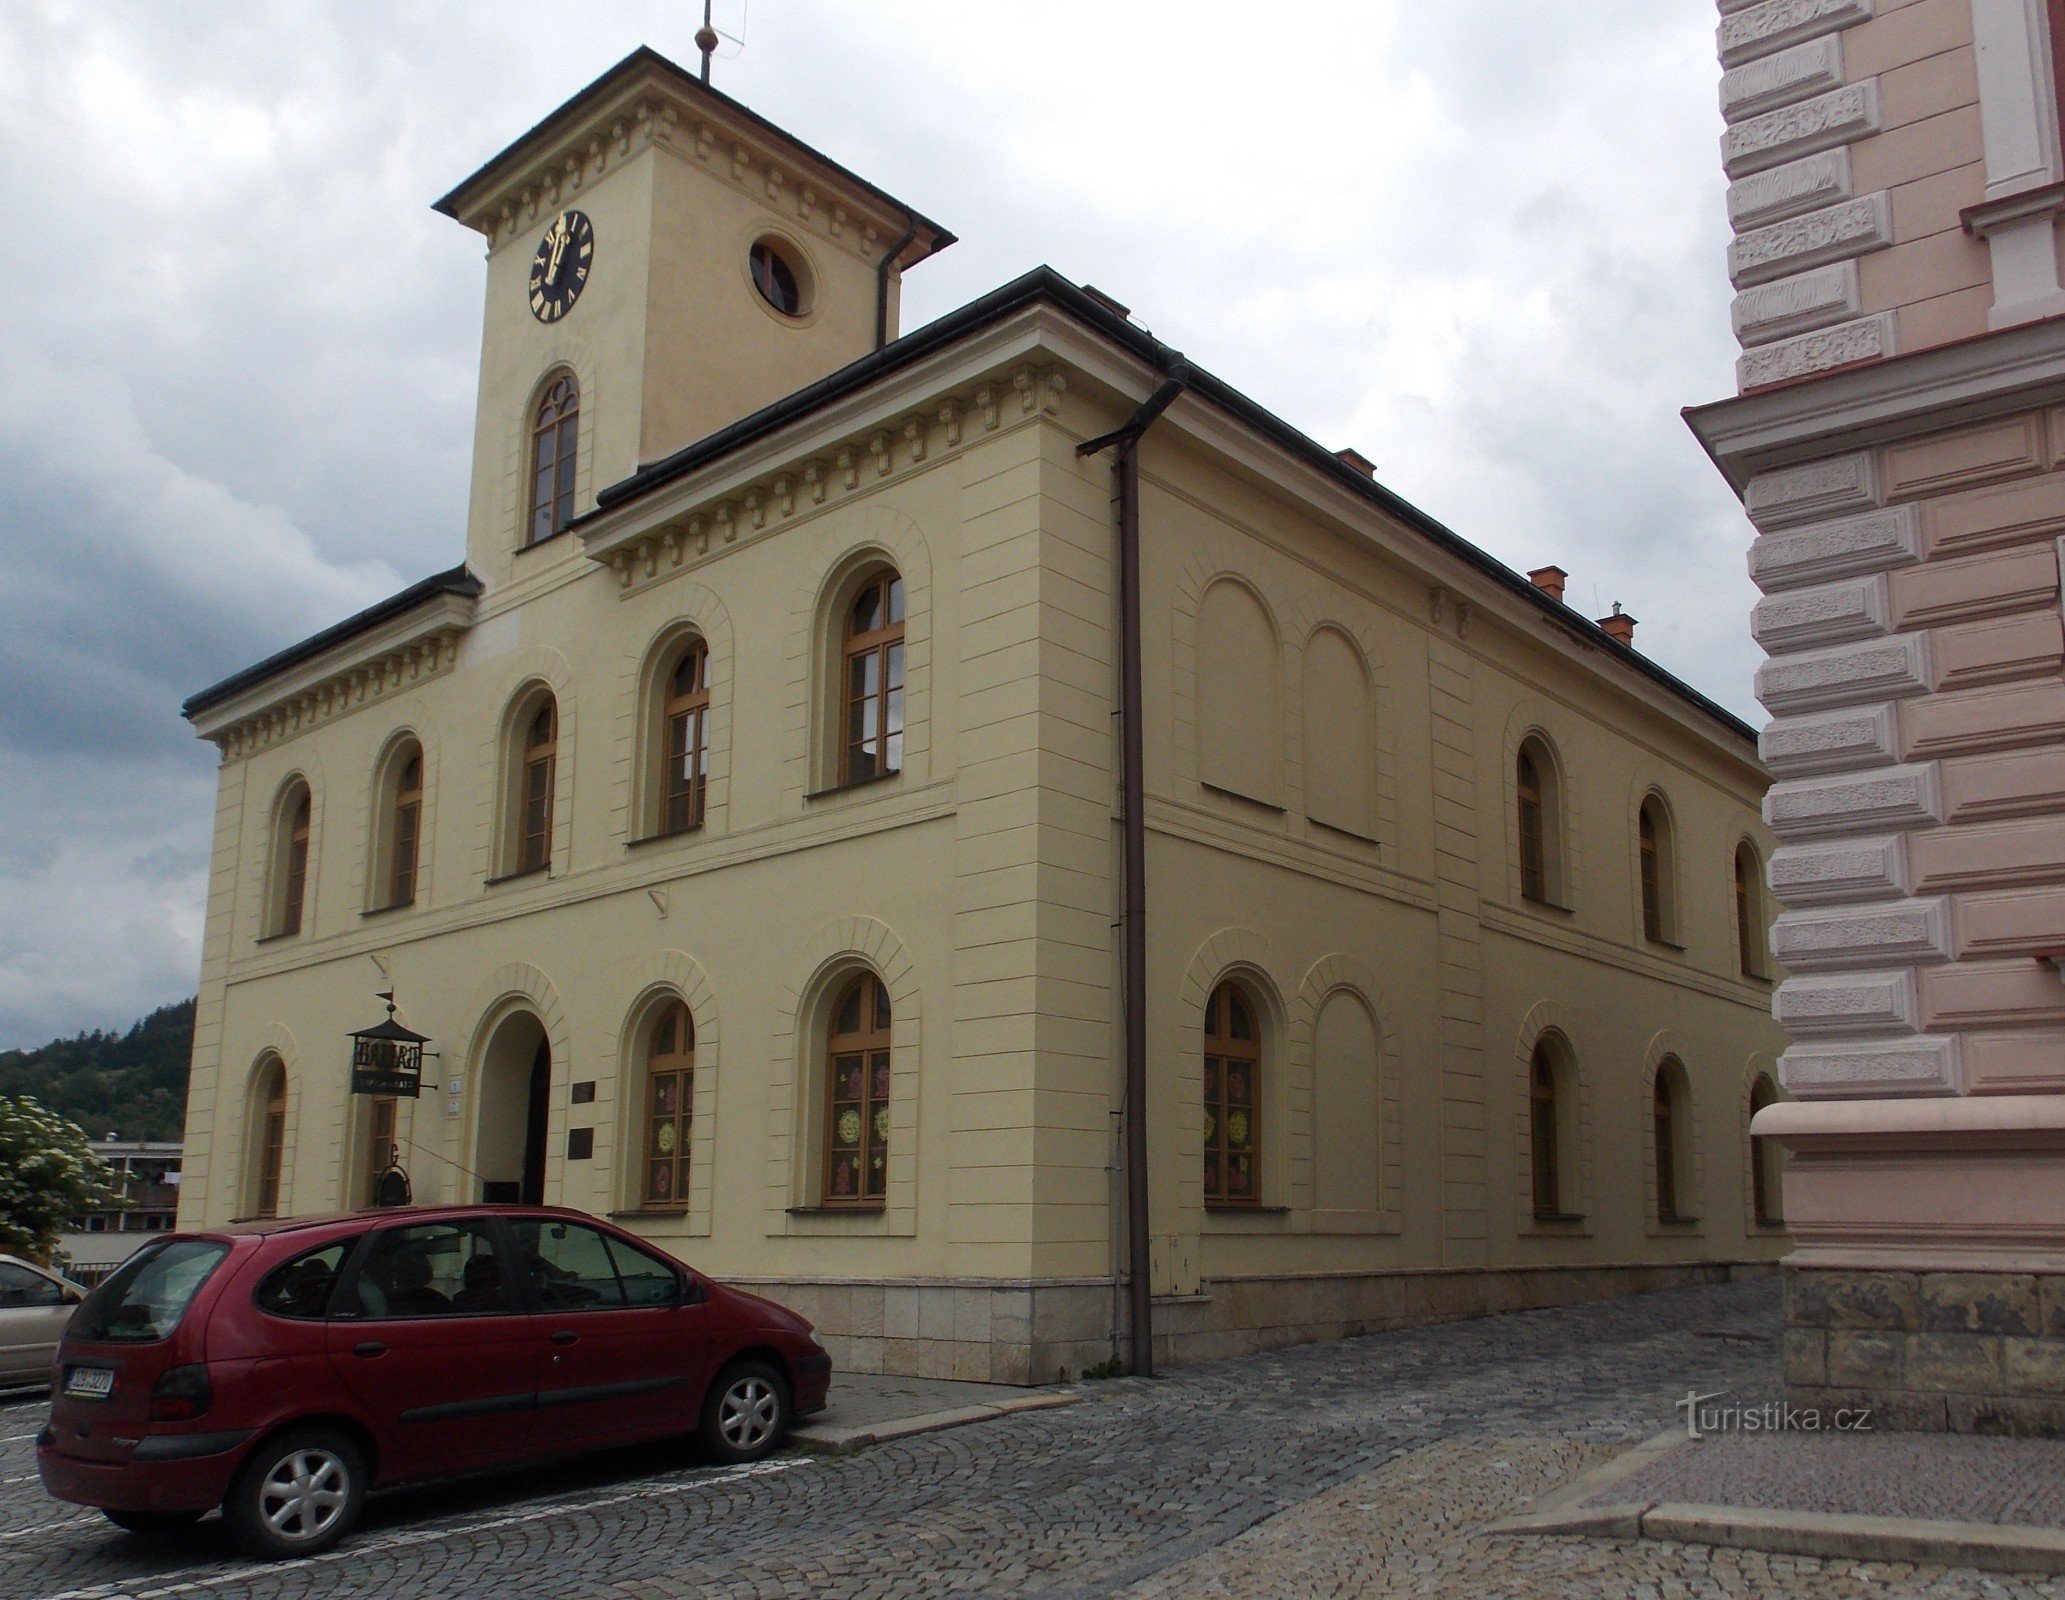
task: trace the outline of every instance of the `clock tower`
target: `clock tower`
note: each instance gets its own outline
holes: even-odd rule
[[[483,234],[488,246],[487,288],[467,543],[469,566],[494,588],[571,558],[565,522],[593,507],[596,491],[857,359],[896,336],[901,271],[954,241],[947,231],[661,56],[643,48],[600,77],[437,202],[436,209]]]

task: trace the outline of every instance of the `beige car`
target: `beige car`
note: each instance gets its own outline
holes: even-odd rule
[[[58,1342],[68,1321],[87,1291],[56,1274],[14,1256],[0,1255],[0,1386],[49,1383]]]

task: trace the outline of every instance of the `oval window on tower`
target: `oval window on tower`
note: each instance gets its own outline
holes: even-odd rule
[[[749,259],[752,278],[755,286],[767,303],[786,316],[799,317],[807,310],[808,277],[794,255],[775,239],[763,238],[752,246]]]

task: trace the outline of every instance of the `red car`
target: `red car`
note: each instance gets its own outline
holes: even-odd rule
[[[805,1320],[771,1302],[716,1284],[631,1236],[578,1211],[464,1205],[256,1223],[161,1238],[137,1253],[78,1308],[59,1346],[50,1421],[37,1440],[38,1471],[51,1495],[102,1509],[119,1527],[146,1534],[182,1528],[219,1504],[238,1543],[255,1556],[299,1557],[330,1547],[354,1524],[369,1489],[693,1431],[716,1460],[756,1460],[779,1446],[792,1416],[823,1408],[832,1363]]]

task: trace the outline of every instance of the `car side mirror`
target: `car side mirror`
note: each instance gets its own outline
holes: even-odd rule
[[[681,1293],[676,1305],[685,1307],[702,1304],[708,1299],[707,1292],[699,1279],[692,1274],[684,1274],[681,1283]]]

